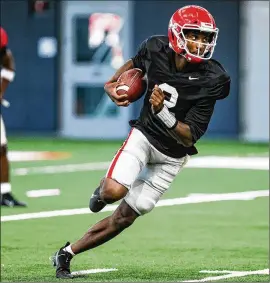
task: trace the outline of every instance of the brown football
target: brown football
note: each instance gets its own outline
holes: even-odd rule
[[[127,94],[128,96],[127,101],[128,99],[131,103],[139,99],[145,93],[146,87],[146,82],[144,78],[143,77],[143,71],[137,68],[135,68],[127,71],[121,74],[117,81],[120,83],[124,83],[124,85],[118,86],[116,87],[116,91],[118,95],[120,95]]]

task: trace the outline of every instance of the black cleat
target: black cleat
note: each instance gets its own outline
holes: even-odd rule
[[[89,206],[90,210],[95,213],[96,213],[102,210],[106,205],[106,203],[102,200],[100,198],[100,187],[98,187],[94,192],[91,197],[90,199]]]
[[[102,210],[107,204],[107,203],[102,200],[101,201],[100,194],[100,190],[105,180],[105,178],[102,178],[100,182],[100,186],[96,189],[95,190],[90,199],[89,203],[89,207],[92,212],[96,213]]]
[[[65,246],[61,248],[60,249],[60,250],[55,253],[51,258],[53,266],[56,268],[56,278],[65,279],[72,279],[73,277],[73,276],[70,271],[70,262],[73,256],[69,253],[65,251],[64,252],[64,248],[70,245],[70,244],[68,241]]]
[[[14,207],[25,207],[27,206],[26,203],[18,201],[11,193],[6,193],[1,196],[1,206]]]

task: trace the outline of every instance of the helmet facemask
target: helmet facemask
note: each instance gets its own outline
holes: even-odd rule
[[[179,49],[183,50],[185,54],[190,55],[187,57],[196,58],[200,60],[207,60],[211,59],[212,56],[215,48],[218,35],[218,30],[216,27],[215,29],[207,27],[203,28],[196,25],[186,25],[182,27],[176,23],[175,22],[171,28],[172,33],[177,39],[177,45]],[[198,42],[187,38],[186,35],[188,31],[193,31],[200,32],[209,33],[209,42],[207,43]],[[198,48],[197,54],[191,53],[187,46],[190,41],[199,45]]]

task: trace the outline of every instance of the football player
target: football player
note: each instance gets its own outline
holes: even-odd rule
[[[132,68],[140,68],[147,75],[148,87],[139,119],[129,122],[132,128],[127,138],[112,161],[105,178],[101,181],[100,185],[94,192],[90,200],[90,211],[95,212],[101,211],[106,205],[123,199],[115,211],[108,217],[93,225],[82,238],[72,244],[68,243],[56,252],[53,258],[53,263],[56,268],[56,278],[71,278],[70,267],[70,261],[76,255],[103,244],[118,235],[125,229],[134,223],[137,218],[151,211],[164,193],[167,191],[175,177],[186,164],[190,156],[198,153],[195,144],[205,133],[213,113],[216,101],[228,96],[230,88],[230,77],[220,63],[215,60],[211,59],[217,42],[218,32],[213,16],[204,8],[192,5],[183,7],[175,12],[170,19],[168,30],[168,36],[153,36],[145,40],[141,45],[136,55],[125,63],[106,84],[104,88],[109,97],[119,106],[128,106],[129,102],[125,99],[125,95],[120,96],[116,94],[117,80],[122,73]]]
[[[9,163],[7,155],[7,141],[4,123],[1,115],[0,117],[1,121],[1,172],[1,206],[13,207],[16,206],[22,207],[26,206],[26,204],[15,199],[11,192],[11,188],[9,172]],[[3,96],[10,82],[12,82],[15,76],[15,72],[14,59],[11,51],[7,47],[8,41],[8,37],[6,31],[0,26],[0,60],[1,76],[0,93],[0,97],[1,103],[3,100]]]

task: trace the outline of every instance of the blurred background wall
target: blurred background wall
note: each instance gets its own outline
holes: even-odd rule
[[[241,128],[240,135],[242,139],[252,141],[269,141],[269,1],[249,1],[242,3],[240,45],[240,78],[239,82],[240,88],[239,96],[240,98],[239,111],[240,122]]]
[[[10,109],[2,109],[8,133],[21,133],[50,134],[74,138],[107,139],[123,139],[128,131],[128,120],[138,116],[142,100],[135,103],[128,108],[117,108],[104,93],[103,85],[123,62],[134,55],[140,43],[146,38],[154,34],[166,34],[169,19],[175,10],[191,2],[187,1],[46,1],[27,0],[15,1],[3,0],[1,4],[1,24],[9,34],[10,47],[14,54],[16,62],[16,80],[10,86],[5,96],[11,103]],[[222,63],[231,76],[232,84],[230,96],[226,100],[218,102],[206,138],[229,138],[264,142],[269,140],[269,1],[192,1],[192,3],[205,7],[213,14],[220,31],[214,57]]]

